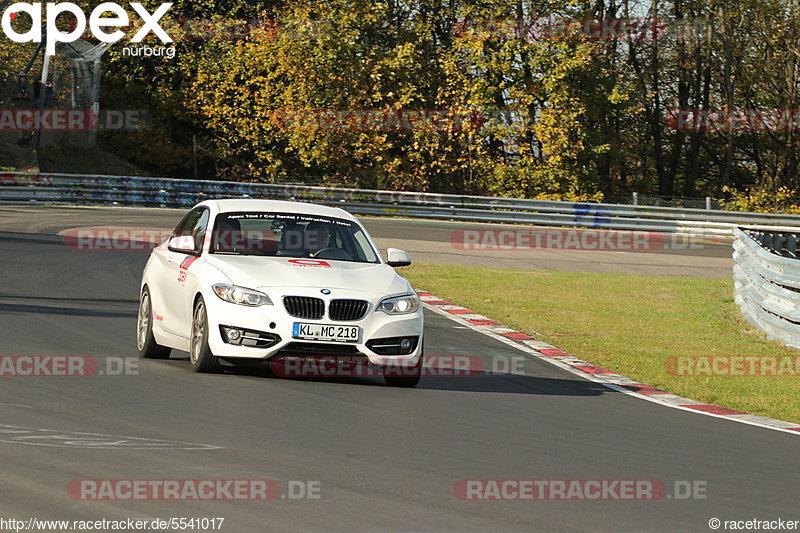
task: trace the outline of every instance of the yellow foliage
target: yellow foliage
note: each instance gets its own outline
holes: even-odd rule
[[[748,188],[744,191],[739,191],[729,187],[724,187],[723,192],[730,198],[722,201],[723,208],[727,210],[768,213],[800,214],[800,205],[798,205],[798,195],[796,190],[782,186],[772,190],[765,187]]]

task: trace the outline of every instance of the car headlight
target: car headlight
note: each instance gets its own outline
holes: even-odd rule
[[[217,284],[212,287],[215,293],[218,297],[226,302],[253,307],[265,305],[274,305],[267,295],[261,292],[237,286],[222,284]]]
[[[419,308],[420,302],[419,298],[415,295],[408,295],[404,296],[385,299],[378,305],[376,310],[385,312],[385,313],[393,315],[408,314],[416,312]]]

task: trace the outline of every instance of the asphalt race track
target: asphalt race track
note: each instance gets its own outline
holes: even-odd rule
[[[73,210],[65,226],[50,210],[0,208],[0,355],[83,355],[98,359],[101,370],[119,357],[139,367],[125,376],[97,375],[86,377],[3,377],[0,389],[0,517],[74,520],[224,517],[224,532],[350,532],[709,531],[708,520],[800,519],[798,496],[800,437],[672,409],[620,394],[562,371],[432,313],[427,314],[426,344],[428,355],[478,355],[489,365],[496,358],[524,359],[524,375],[424,378],[417,390],[392,389],[373,379],[342,381],[277,379],[255,370],[214,375],[192,374],[186,354],[175,352],[169,361],[136,360],[135,329],[139,278],[147,253],[126,251],[75,251],[57,233],[67,227],[111,224],[112,210],[104,210],[102,222],[91,210]],[[286,489],[291,481],[318,482],[320,499],[277,499],[265,502],[82,501],[69,496],[70,481],[88,479],[271,479]],[[611,480],[658,480],[671,489],[675,481],[701,482],[706,497],[654,501],[463,501],[454,495],[454,485],[465,479]],[[178,212],[126,210],[114,226],[169,227],[180,216]],[[696,266],[724,255],[712,250],[709,257],[687,254]],[[413,235],[414,224],[404,230],[395,222],[396,235]]]

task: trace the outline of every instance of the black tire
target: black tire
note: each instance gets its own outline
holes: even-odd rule
[[[212,373],[221,372],[222,368],[219,360],[211,351],[208,344],[208,337],[209,333],[206,307],[203,298],[200,296],[195,304],[192,316],[192,327],[190,341],[190,360],[193,371],[201,373]]]
[[[387,385],[392,387],[409,388],[417,387],[421,379],[424,355],[420,355],[419,360],[415,366],[407,372],[403,371],[402,375],[384,375],[384,380]]]
[[[149,289],[145,286],[140,298],[140,304],[137,319],[137,347],[139,356],[143,358],[160,359],[168,359],[171,352],[171,348],[159,345],[156,341],[152,332],[153,320],[153,314],[150,294]]]

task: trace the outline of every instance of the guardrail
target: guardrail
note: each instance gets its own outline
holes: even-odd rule
[[[312,202],[341,207],[355,214],[482,222],[494,222],[679,233],[704,236],[730,236],[737,225],[750,224],[800,226],[800,216],[622,205],[424,193],[271,184],[115,176],[23,173],[0,173],[0,204],[119,205],[157,207],[190,207],[201,201],[216,198],[269,198]]]
[[[734,265],[735,300],[745,319],[765,333],[770,338],[791,347],[800,348],[800,261],[797,257],[797,243],[800,233],[799,228],[735,228],[734,233]]]

